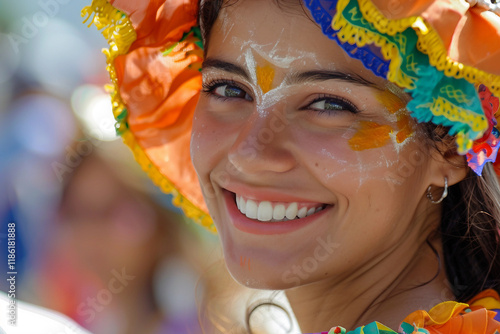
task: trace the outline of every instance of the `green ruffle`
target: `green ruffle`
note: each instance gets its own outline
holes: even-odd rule
[[[450,135],[457,135],[461,139],[457,141],[459,153],[464,154],[469,150],[472,145],[473,140],[480,138],[488,128],[488,123],[481,106],[481,102],[475,86],[466,80],[446,76],[444,72],[438,70],[430,64],[429,57],[419,49],[418,36],[416,31],[412,27],[400,32],[395,32],[391,35],[380,32],[369,22],[364,17],[357,1],[345,1],[345,8],[337,8],[342,11],[336,13],[331,26],[339,32],[339,39],[361,47],[373,43],[381,48],[381,52],[385,58],[391,60],[387,79],[405,88],[412,95],[413,99],[408,105],[408,109],[419,122],[432,122],[438,125],[450,127]]]

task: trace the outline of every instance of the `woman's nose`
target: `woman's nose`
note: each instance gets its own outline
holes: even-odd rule
[[[295,158],[290,150],[292,141],[290,134],[289,124],[284,114],[279,111],[255,114],[247,120],[230,149],[228,154],[228,158],[231,164],[240,172],[246,174],[254,174],[266,172],[277,173],[284,173],[294,168],[296,164]]]

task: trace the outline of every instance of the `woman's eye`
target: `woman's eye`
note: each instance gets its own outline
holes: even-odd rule
[[[308,105],[307,109],[315,111],[322,113],[334,113],[340,111],[348,111],[355,114],[360,111],[351,103],[340,98],[326,98],[322,97],[317,99]]]
[[[324,99],[324,100],[319,101],[311,104],[310,107],[313,109],[331,111],[339,111],[347,109],[343,106],[339,104],[329,100]]]
[[[220,96],[220,97],[233,98],[239,98],[251,101],[252,99],[244,90],[239,88],[235,86],[226,85],[222,85],[218,87],[217,87],[213,90],[214,94]]]

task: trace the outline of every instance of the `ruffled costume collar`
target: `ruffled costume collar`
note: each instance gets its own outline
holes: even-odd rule
[[[401,324],[399,330],[395,331],[384,325],[377,322],[373,322],[365,326],[360,327],[348,332],[343,327],[333,327],[329,332],[314,333],[318,334],[419,334],[496,334],[500,332],[500,298],[496,291],[490,289],[482,292],[472,299],[468,304],[451,301],[444,302],[437,305],[428,311],[419,310],[412,313],[405,318]]]

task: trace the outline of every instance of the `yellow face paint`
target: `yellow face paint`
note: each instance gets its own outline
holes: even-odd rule
[[[272,84],[274,80],[275,75],[275,71],[274,68],[269,65],[265,65],[267,66],[257,66],[256,69],[256,73],[258,85],[259,85],[264,95],[272,89]]]
[[[392,135],[395,131],[390,125],[381,125],[377,123],[366,121],[362,121],[360,124],[360,128],[354,136],[349,141],[350,148],[356,151],[382,147],[390,141]],[[403,100],[393,93],[389,91],[385,91],[378,94],[376,99],[383,105],[384,105],[390,114],[395,114],[397,118],[397,130],[395,138],[398,144],[402,143],[414,134],[414,124],[406,109],[406,104]]]
[[[396,135],[396,140],[398,144],[402,143],[408,138],[412,136],[414,132],[414,128],[413,123],[406,109],[406,105],[404,101],[395,94],[391,92],[387,91],[377,95],[377,100],[386,107],[390,114],[396,114],[397,118],[397,125],[398,131]]]
[[[411,118],[408,114],[399,114],[401,115],[397,115],[397,126],[399,130],[396,135],[396,140],[398,144],[402,143],[403,142],[414,134],[414,124]]]
[[[382,92],[377,92],[376,98],[382,105],[386,107],[390,114],[395,114],[399,112],[400,111],[406,110],[406,103],[399,97],[395,94],[388,90],[386,90]]]
[[[377,148],[384,146],[390,141],[390,134],[393,130],[391,126],[387,125],[381,125],[377,123],[368,121],[361,121],[359,130],[356,133],[349,141],[349,145],[353,151],[360,151],[368,149]]]

